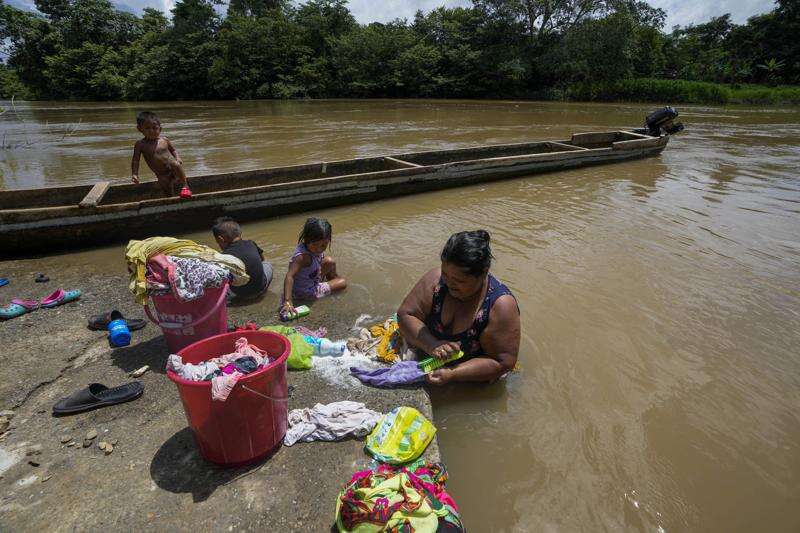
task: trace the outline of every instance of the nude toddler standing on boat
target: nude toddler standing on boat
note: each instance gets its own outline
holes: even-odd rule
[[[143,155],[148,166],[155,174],[159,184],[166,195],[171,196],[175,195],[176,184],[181,187],[180,195],[184,198],[190,197],[191,195],[183,168],[181,159],[172,143],[165,137],[161,136],[161,122],[157,115],[151,112],[144,111],[137,114],[137,130],[145,136],[135,143],[131,166],[132,180],[136,184],[140,183],[138,174],[140,159]]]

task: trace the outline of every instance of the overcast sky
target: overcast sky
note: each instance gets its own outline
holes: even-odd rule
[[[651,5],[665,9],[668,15],[666,30],[670,29],[675,25],[685,25],[705,22],[712,17],[727,13],[731,13],[735,22],[743,24],[749,16],[770,11],[774,6],[774,0],[648,0]],[[374,21],[385,22],[400,18],[411,19],[418,8],[426,11],[443,5],[450,7],[471,5],[470,0],[349,0],[349,8],[359,22],[366,23]],[[124,9],[139,13],[142,8],[150,6],[168,12],[174,5],[174,0],[111,0],[114,4]],[[6,0],[10,4],[20,6],[33,6],[32,0]]]

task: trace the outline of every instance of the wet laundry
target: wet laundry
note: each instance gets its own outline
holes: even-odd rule
[[[179,355],[171,354],[167,361],[167,369],[190,381],[211,381],[211,394],[213,400],[222,401],[226,400],[236,384],[239,378],[255,371],[269,364],[270,360],[265,351],[250,343],[244,337],[237,340],[235,344],[235,351],[203,362],[198,364],[184,363]]]
[[[194,242],[190,240],[182,240],[169,237],[152,237],[144,240],[132,240],[127,244],[125,256],[130,276],[129,289],[139,304],[146,303],[148,293],[147,278],[147,263],[153,257],[159,255],[198,259],[215,264],[228,270],[232,286],[238,286],[246,284],[250,279],[241,260],[233,256],[220,253],[209,247]]]
[[[381,417],[381,413],[369,409],[362,403],[350,401],[341,401],[328,404],[316,404],[313,408],[295,409],[289,412],[288,419],[289,426],[284,439],[284,445],[291,446],[299,441],[308,442],[317,440],[326,441],[335,441],[351,436],[359,438],[363,437],[371,431]]]
[[[368,533],[386,531],[463,532],[464,528],[456,503],[446,491],[447,470],[442,463],[428,463],[421,460],[404,467],[381,464],[376,469],[356,472],[338,495],[336,506],[336,524],[340,532],[363,532]]]
[[[425,380],[425,374],[416,361],[401,361],[389,367],[374,369],[365,369],[353,367],[350,368],[351,375],[359,379],[362,383],[380,388],[394,388],[412,385],[420,383]]]
[[[414,354],[400,333],[396,315],[393,315],[381,323],[376,324],[368,328],[355,327],[357,335],[346,340],[348,350],[352,355],[361,356],[392,364],[404,360],[414,359]],[[367,315],[362,315],[355,323],[359,325]]]
[[[317,338],[322,338],[327,337],[328,330],[325,326],[321,327],[316,330],[312,330],[302,325],[298,325],[293,327],[296,331],[296,332],[301,334],[301,335],[314,337]]]
[[[172,256],[156,255],[147,262],[147,286],[149,294],[173,294],[177,300],[186,302],[201,298],[204,294],[206,288],[219,288],[230,275],[229,270],[217,264],[194,258],[183,258]]]

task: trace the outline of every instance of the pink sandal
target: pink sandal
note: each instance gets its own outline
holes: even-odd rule
[[[44,308],[52,308],[65,303],[73,301],[79,298],[81,294],[80,290],[65,291],[60,288],[53,292],[52,294],[41,300],[40,305]]]

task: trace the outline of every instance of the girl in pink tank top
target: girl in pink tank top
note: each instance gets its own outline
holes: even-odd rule
[[[328,220],[312,217],[307,219],[299,236],[298,243],[290,259],[289,268],[284,283],[284,289],[280,314],[294,313],[294,299],[303,300],[314,300],[344,289],[347,281],[336,272],[336,264],[331,256],[324,254],[331,242],[332,236],[332,228]]]

